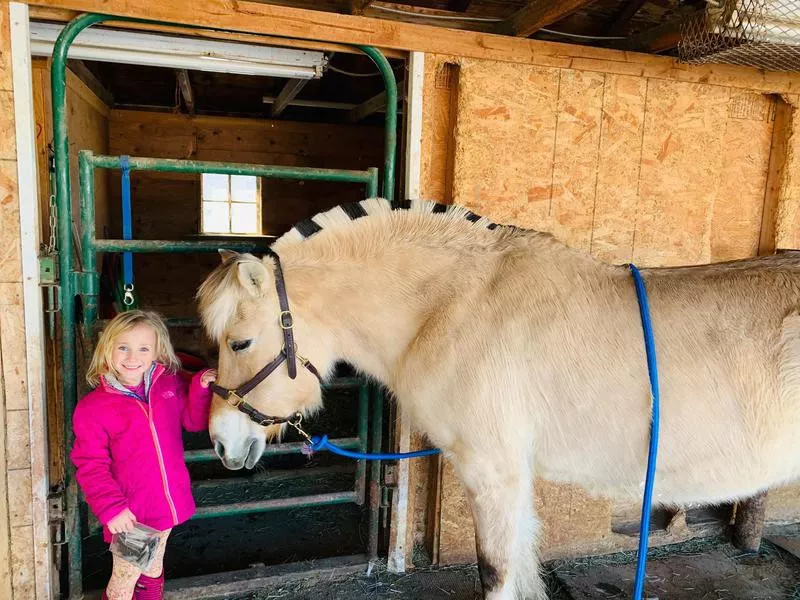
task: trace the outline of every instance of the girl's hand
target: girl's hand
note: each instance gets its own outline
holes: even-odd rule
[[[107,524],[109,531],[113,534],[132,531],[137,521],[135,515],[128,509],[126,509],[110,520]]]
[[[217,372],[215,369],[211,369],[205,372],[204,372],[200,379],[200,383],[203,388],[208,388],[211,382],[215,381],[217,376]]]

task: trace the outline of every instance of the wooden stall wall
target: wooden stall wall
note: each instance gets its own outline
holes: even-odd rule
[[[108,129],[110,108],[71,71],[67,70],[67,109],[72,203],[73,239],[76,258],[80,235],[79,190],[78,173],[78,151],[86,149],[98,153],[108,153]],[[32,74],[38,172],[39,204],[41,228],[40,235],[43,244],[48,244],[50,237],[50,195],[52,191],[49,168],[51,157],[48,147],[52,142],[52,115],[49,60],[34,58],[32,62]],[[64,435],[63,402],[60,391],[61,379],[56,353],[60,343],[60,337],[54,337],[49,325],[50,319],[45,315],[47,374],[46,382],[49,437],[50,441],[50,481],[58,481],[62,478],[65,458],[63,444]],[[108,186],[106,173],[98,172],[96,178],[96,226],[100,232],[108,224]]]
[[[699,264],[742,258],[779,249],[800,247],[800,193],[796,173],[800,142],[792,134],[798,96],[771,94],[753,84],[758,74],[745,69],[728,74],[725,85],[675,80],[668,71],[648,77],[614,72],[625,64],[596,61],[578,68],[540,64],[526,65],[442,55],[426,55],[423,139],[422,197],[460,204],[495,221],[550,232],[563,242],[606,262],[656,266]],[[537,508],[544,522],[543,547],[545,559],[633,548],[636,538],[625,534],[626,525],[636,524],[638,506],[617,506],[604,499],[590,497],[579,487],[538,481]],[[406,547],[427,550],[428,556],[444,564],[475,561],[473,524],[462,488],[448,463],[437,469],[421,462],[415,466],[410,497],[415,516]],[[800,521],[800,487],[771,491],[767,519],[773,521]],[[666,529],[654,532],[653,543],[665,543],[698,534],[703,527],[691,529],[680,512]],[[430,515],[431,498],[439,495],[440,514]]]
[[[188,116],[177,114],[115,110],[111,114],[109,137],[111,154],[120,155],[293,166],[358,169],[381,165],[383,132],[381,127],[305,123],[220,117]],[[200,177],[196,175],[139,172],[132,175],[133,232],[135,237],[147,239],[195,239],[200,231]],[[141,303],[170,316],[191,316],[195,314],[194,295],[200,282],[220,260],[217,253],[200,256],[136,256],[135,261],[136,287]],[[351,184],[290,181],[263,179],[262,184],[262,226],[264,235],[279,235],[299,221],[334,205],[363,199],[363,187]],[[111,210],[111,233],[119,234],[119,175],[112,171],[110,182]]]

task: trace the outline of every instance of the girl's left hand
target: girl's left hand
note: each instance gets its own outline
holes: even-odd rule
[[[214,369],[210,369],[201,375],[200,383],[203,388],[208,388],[211,382],[215,381],[217,377],[217,371]]]

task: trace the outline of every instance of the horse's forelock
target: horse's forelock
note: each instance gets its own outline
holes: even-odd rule
[[[246,291],[240,281],[237,273],[239,265],[246,262],[259,262],[258,258],[248,254],[242,254],[233,259],[227,260],[216,268],[199,287],[197,294],[200,315],[204,326],[209,336],[214,340],[219,343],[230,321],[235,314],[240,302],[246,296]]]

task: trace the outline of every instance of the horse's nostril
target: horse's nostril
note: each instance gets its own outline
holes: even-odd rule
[[[214,444],[214,450],[217,456],[221,459],[224,457],[224,445],[219,441],[215,441]]]

